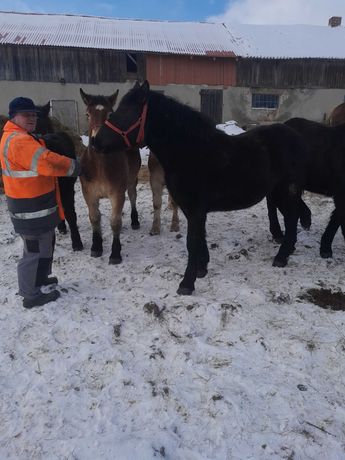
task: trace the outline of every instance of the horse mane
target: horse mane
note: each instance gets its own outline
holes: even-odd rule
[[[215,124],[210,118],[187,105],[180,102],[174,98],[153,90],[149,90],[148,107],[152,106],[159,107],[159,114],[166,114],[166,118],[161,116],[160,124],[164,124],[164,133],[172,135],[172,140],[177,132],[179,136],[188,137],[189,141],[196,139],[198,143],[209,139],[215,135],[222,132],[216,129]],[[130,104],[133,102],[137,103],[139,97],[138,93],[140,89],[133,87],[123,98],[121,102]]]

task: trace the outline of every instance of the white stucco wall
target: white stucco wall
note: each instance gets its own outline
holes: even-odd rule
[[[271,90],[264,88],[252,90],[248,88],[234,87],[224,89],[219,86],[212,89],[223,89],[223,122],[230,120],[235,120],[241,125],[279,121],[284,121],[294,116],[298,116],[322,122],[333,108],[344,101],[345,89],[307,89]],[[77,104],[77,115],[79,122],[79,130],[81,134],[85,134],[87,125],[85,114],[85,106],[79,94],[80,86],[87,93],[94,94],[111,95],[119,88],[119,99],[135,84],[130,81],[123,83],[103,83],[99,85],[70,84],[29,82],[0,81],[0,114],[7,115],[9,101],[18,95],[32,98],[36,104],[41,105],[46,104],[50,99],[63,100],[75,100]],[[164,87],[155,86],[151,89],[163,90],[166,95],[172,96],[198,110],[200,109],[200,90],[208,88],[207,86],[183,85],[168,85]],[[251,98],[252,92],[267,92],[280,95],[280,105],[278,110],[258,109],[251,109]]]

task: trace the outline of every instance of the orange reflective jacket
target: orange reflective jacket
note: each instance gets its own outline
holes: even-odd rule
[[[57,180],[57,176],[72,176],[77,174],[77,162],[65,156],[60,155],[47,149],[42,139],[38,140],[13,122],[8,121],[4,127],[0,145],[0,155],[3,178],[4,188],[12,221],[16,231],[22,233],[39,232],[47,230],[56,226],[60,219],[64,217],[62,208]]]

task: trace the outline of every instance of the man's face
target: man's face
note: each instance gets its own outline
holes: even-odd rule
[[[36,128],[37,118],[37,113],[33,112],[19,112],[12,118],[11,122],[12,121],[19,126],[29,132],[33,132]]]

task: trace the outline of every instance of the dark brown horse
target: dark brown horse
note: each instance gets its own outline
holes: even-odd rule
[[[103,243],[101,227],[101,214],[99,210],[99,200],[106,197],[110,200],[112,209],[110,221],[113,235],[112,247],[109,259],[109,264],[117,264],[122,262],[120,236],[122,225],[122,214],[126,190],[131,204],[131,225],[134,230],[140,227],[136,205],[136,191],[137,179],[141,164],[139,149],[135,148],[126,151],[124,147],[118,155],[105,155],[98,151],[90,143],[82,159],[83,176],[81,176],[82,191],[89,210],[89,217],[92,228],[92,239],[91,256],[100,257],[103,252]],[[80,87],[80,94],[85,105],[89,128],[88,129],[89,139],[97,134],[100,127],[112,111],[118,95],[118,90],[111,96],[94,95],[86,94]]]
[[[272,264],[281,267],[286,265],[289,256],[293,251],[297,236],[298,203],[301,196],[301,185],[304,179],[305,165],[304,144],[298,134],[286,125],[280,124],[256,128],[246,133],[235,136],[229,136],[216,128],[212,121],[186,105],[157,92],[150,90],[149,84],[146,80],[141,86],[138,82],[122,99],[116,111],[110,114],[109,118],[99,130],[93,144],[105,154],[119,155],[126,146],[147,145],[155,154],[164,169],[167,187],[173,198],[187,218],[188,224],[187,240],[188,262],[185,273],[178,290],[179,294],[189,295],[193,292],[196,278],[206,276],[209,259],[205,228],[207,213],[215,211],[237,210],[249,207],[261,201],[265,196],[269,196],[284,216],[285,226],[284,240]]]
[[[37,135],[43,138],[47,147],[54,152],[76,159],[76,146],[73,138],[68,132],[60,130],[56,132],[55,125],[58,124],[58,129],[63,129],[62,125],[54,122],[49,116],[50,108],[50,102],[42,106],[36,106],[39,109],[37,121],[36,130]],[[70,229],[73,250],[78,251],[82,250],[83,246],[77,224],[77,217],[75,209],[75,193],[74,188],[77,177],[59,177],[58,180],[62,204],[64,211],[66,220]],[[58,226],[58,231],[63,234],[67,234],[67,229],[65,221],[61,221]]]
[[[330,126],[336,126],[340,124],[344,124],[345,122],[345,102],[333,108],[328,120]]]
[[[328,224],[321,238],[320,251],[321,257],[326,258],[332,257],[332,241],[340,225],[345,238],[345,184],[344,180],[345,174],[345,124],[334,126],[326,126],[320,123],[301,118],[292,118],[285,123],[294,130],[303,138],[307,147],[307,170],[304,183],[302,188],[308,191],[332,197],[335,204],[335,209],[332,213]],[[282,235],[277,216],[277,208],[268,201],[268,207],[271,231],[274,237]],[[308,208],[300,199],[299,207],[300,211],[300,215],[306,215]]]

